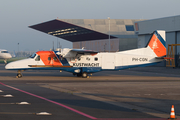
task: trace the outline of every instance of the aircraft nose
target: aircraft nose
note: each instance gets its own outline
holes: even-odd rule
[[[7,53],[5,54],[4,55],[5,59],[9,59],[12,58],[12,55],[8,53]]]
[[[8,63],[5,67],[5,69],[13,69],[13,64],[12,63]]]
[[[13,57],[12,56],[11,54],[7,54],[7,58],[9,59]]]

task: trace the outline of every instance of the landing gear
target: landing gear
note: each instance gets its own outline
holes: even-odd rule
[[[7,63],[7,60],[5,58],[4,62],[6,66]]]
[[[83,72],[82,75],[83,78],[87,78],[88,77],[88,73],[87,72]]]
[[[88,73],[86,72],[82,72],[84,73],[79,73],[75,74],[78,76],[76,77],[88,78],[89,78]]]
[[[91,74],[92,75],[90,72],[89,74],[87,68],[80,68],[75,70],[74,71],[73,75],[75,76],[76,74],[77,77],[88,78],[90,77],[87,75]]]
[[[21,70],[18,70],[18,74],[17,74],[16,78],[21,78],[22,77]]]
[[[16,77],[17,78],[21,78],[22,76],[21,72],[20,74],[19,72]]]

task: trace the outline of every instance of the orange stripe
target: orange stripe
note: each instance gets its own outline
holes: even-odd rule
[[[30,67],[73,67],[71,66],[67,66],[55,65],[27,65]]]
[[[155,54],[159,57],[166,55],[166,49],[160,41],[156,36],[157,35],[153,35],[149,43],[149,47],[153,50]]]
[[[54,52],[52,51],[38,51],[37,54],[40,55],[41,60],[42,60],[45,65],[58,65],[62,66],[61,62],[59,60],[56,56]],[[58,59],[56,60],[52,59],[55,57]],[[52,58],[50,59],[52,60],[48,60],[48,57]]]

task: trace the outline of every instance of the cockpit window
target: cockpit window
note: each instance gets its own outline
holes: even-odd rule
[[[57,57],[53,57],[54,60],[57,60]]]
[[[38,55],[35,59],[35,61],[40,61],[40,56]]]
[[[8,53],[8,51],[1,51],[1,53]]]
[[[36,53],[35,53],[31,55],[30,58],[34,58],[36,55]]]

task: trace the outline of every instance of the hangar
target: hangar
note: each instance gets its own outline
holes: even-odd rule
[[[94,50],[100,52],[105,51],[103,52],[111,51],[111,52],[127,50],[137,48],[138,35],[136,33],[135,35],[134,23],[140,21],[144,21],[141,19],[57,19],[53,20],[34,25],[28,27],[38,30],[47,34],[55,36],[69,41],[73,42],[73,48],[80,48],[84,47],[85,49],[89,49]]]

